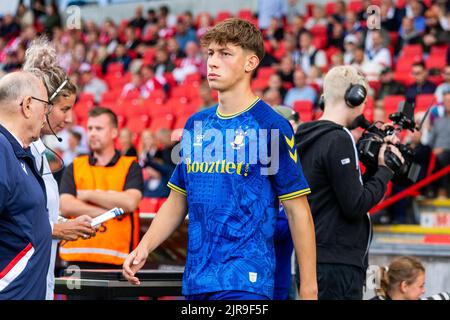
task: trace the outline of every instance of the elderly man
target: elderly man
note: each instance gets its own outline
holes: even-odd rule
[[[51,239],[51,228],[46,207],[46,198],[44,182],[34,164],[34,159],[29,149],[29,144],[38,139],[45,122],[45,114],[48,110],[48,98],[46,88],[38,78],[30,73],[22,72],[14,72],[3,77],[0,81],[0,235],[0,300],[11,299],[45,299],[46,289],[46,276],[50,259]]]

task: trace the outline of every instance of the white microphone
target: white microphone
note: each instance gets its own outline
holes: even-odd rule
[[[118,208],[116,207],[92,219],[91,226],[94,227],[95,227],[109,220],[119,216],[123,214],[124,212],[125,211],[121,208]]]

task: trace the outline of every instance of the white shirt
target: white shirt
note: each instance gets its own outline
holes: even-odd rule
[[[57,183],[53,176],[47,159],[44,153],[45,153],[46,148],[41,139],[31,143],[30,148],[35,160],[36,167],[39,173],[41,174],[45,184],[47,201],[47,207],[49,214],[49,218],[52,229],[55,223],[57,223],[59,212],[59,192]],[[52,240],[51,255],[49,269],[47,273],[47,287],[46,300],[53,300],[54,294],[54,272],[57,246],[59,241],[55,239]]]

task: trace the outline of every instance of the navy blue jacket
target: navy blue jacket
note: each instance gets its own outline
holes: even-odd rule
[[[0,300],[11,299],[25,299],[30,300],[45,299],[46,291],[46,278],[50,259],[51,237],[52,233],[46,206],[46,195],[44,182],[35,167],[33,157],[29,149],[22,148],[18,142],[4,127],[0,125]]]

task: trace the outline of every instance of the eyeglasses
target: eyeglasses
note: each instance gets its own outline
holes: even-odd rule
[[[53,107],[53,103],[49,101],[47,101],[37,98],[33,96],[31,96],[31,98],[40,102],[44,103],[44,109],[46,109],[46,115],[47,115],[51,112]],[[23,100],[20,104],[21,107],[23,104]]]

